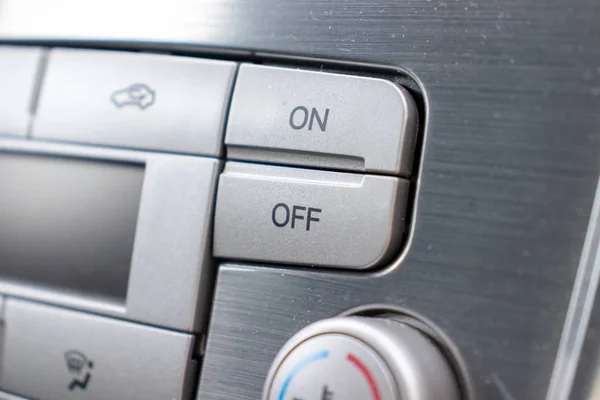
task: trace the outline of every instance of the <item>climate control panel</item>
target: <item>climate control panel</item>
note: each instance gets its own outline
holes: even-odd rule
[[[75,399],[83,392],[91,399],[118,398],[191,398],[207,328],[214,283],[220,261],[262,262],[294,269],[318,267],[352,272],[386,268],[400,254],[407,239],[418,165],[419,107],[414,88],[400,83],[398,75],[275,65],[162,54],[55,47],[1,45],[0,50],[0,205],[0,243],[0,324],[4,330],[0,390],[40,400]],[[322,333],[302,343],[282,360],[270,383],[267,399],[370,398],[376,400],[413,399],[401,377],[429,371],[418,362],[408,372],[399,370],[382,350],[372,345],[381,336],[425,346],[417,334],[397,324],[386,334],[386,320],[356,318],[328,321],[316,326]],[[156,356],[170,368],[153,369],[149,360],[139,369],[122,360],[146,360],[138,354]],[[131,383],[147,381],[143,391],[132,392]],[[163,341],[160,352],[147,351],[156,340]],[[37,339],[40,325],[46,326],[47,340]],[[109,348],[120,337],[127,349]],[[43,377],[35,381],[26,377],[25,370]],[[368,335],[362,338],[350,332],[355,328]],[[42,345],[44,357],[33,357]]]

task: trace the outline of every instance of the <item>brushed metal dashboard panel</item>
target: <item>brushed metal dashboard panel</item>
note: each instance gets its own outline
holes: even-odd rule
[[[178,2],[103,2],[0,0],[0,41],[30,40],[139,41],[152,48],[183,50],[229,48],[250,52],[285,53],[390,65],[407,70],[421,83],[428,101],[426,133],[412,239],[404,258],[397,268],[366,275],[227,264],[220,267],[199,393],[200,400],[259,399],[266,371],[279,348],[296,331],[311,322],[365,303],[386,303],[415,309],[442,327],[460,349],[473,375],[477,399],[543,399],[546,395],[586,229],[600,167],[600,25],[600,4],[593,0],[498,0],[483,2],[472,0],[374,0],[303,0],[295,1],[189,0]]]

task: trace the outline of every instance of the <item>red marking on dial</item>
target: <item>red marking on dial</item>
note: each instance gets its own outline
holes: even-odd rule
[[[348,353],[346,359],[351,363],[360,371],[367,381],[372,395],[373,400],[381,400],[381,396],[376,382],[371,372],[367,367],[361,360],[351,353]]]

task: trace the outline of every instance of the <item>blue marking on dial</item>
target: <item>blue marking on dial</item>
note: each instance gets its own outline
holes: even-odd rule
[[[297,364],[288,375],[285,380],[278,397],[278,400],[284,400],[286,394],[290,384],[294,377],[303,369],[310,364],[314,362],[329,357],[329,352],[325,350],[309,355]]]

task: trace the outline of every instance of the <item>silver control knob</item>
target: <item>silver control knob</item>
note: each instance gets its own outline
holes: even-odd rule
[[[291,338],[276,357],[267,377],[262,400],[458,400],[461,396],[460,388],[450,363],[436,344],[423,332],[405,323],[393,319],[351,316],[331,318],[309,325]]]

